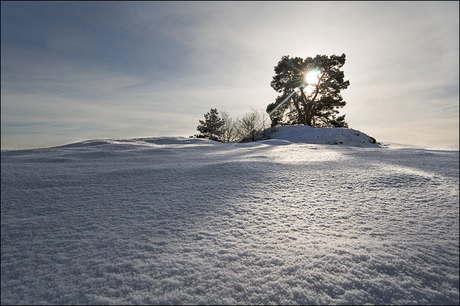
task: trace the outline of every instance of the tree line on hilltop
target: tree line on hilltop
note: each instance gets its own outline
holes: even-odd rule
[[[251,108],[251,110],[244,115],[242,119],[235,118],[236,120],[230,117],[227,112],[222,111],[222,116],[220,117],[217,109],[212,108],[210,111],[204,114],[205,120],[199,120],[200,124],[197,126],[197,130],[201,133],[191,137],[211,139],[219,142],[249,141],[254,141],[264,135],[264,130],[267,134],[267,130],[270,126],[269,117],[265,112]]]
[[[344,107],[346,103],[340,93],[350,85],[349,81],[344,80],[344,72],[340,70],[345,63],[346,57],[344,53],[340,56],[334,55],[329,56],[323,55],[318,55],[314,58],[308,57],[306,58],[283,56],[274,68],[275,74],[270,84],[279,94],[275,101],[268,105],[265,112],[253,109],[244,115],[242,119],[232,119],[224,110],[220,118],[217,109],[213,108],[204,115],[205,119],[200,121],[197,129],[200,133],[190,137],[205,138],[223,142],[244,141],[253,141],[267,136],[269,130],[281,125],[306,125],[314,127],[337,127],[348,128],[344,115],[339,116],[339,109]]]

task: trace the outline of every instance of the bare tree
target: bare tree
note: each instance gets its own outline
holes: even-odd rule
[[[229,115],[226,111],[221,111],[221,115],[223,120],[224,120],[224,124],[222,127],[222,133],[221,138],[222,142],[230,142],[234,141],[238,138],[237,133],[236,127],[236,123]]]
[[[247,112],[242,119],[238,119],[237,130],[237,134],[241,141],[255,141],[259,134],[264,131],[268,123],[268,117],[266,113],[262,111],[255,109],[251,107],[251,111]]]
[[[259,111],[261,118],[262,129],[262,133],[264,137],[268,135],[267,132],[271,125],[271,121],[269,116],[268,113],[263,110],[259,110]]]

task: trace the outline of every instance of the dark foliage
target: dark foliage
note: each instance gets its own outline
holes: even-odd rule
[[[194,136],[200,138],[207,138],[213,140],[219,141],[219,137],[222,135],[223,131],[222,127],[224,126],[225,121],[221,118],[219,116],[217,109],[211,108],[210,112],[204,114],[205,120],[199,120],[200,124],[196,127],[200,134]]]
[[[280,93],[275,102],[268,105],[266,110],[270,115],[272,122],[272,126],[303,124],[318,127],[322,126],[339,127],[349,127],[345,120],[345,115],[338,116],[338,108],[342,108],[346,103],[340,94],[340,91],[347,88],[350,83],[344,80],[344,73],[340,70],[345,63],[345,53],[340,56],[333,55],[329,57],[325,55],[318,55],[314,58],[308,57],[304,59],[298,57],[292,58],[284,55],[275,68],[275,74],[271,83],[271,87]],[[317,76],[314,83],[308,83],[305,78],[308,74],[314,72]],[[276,108],[281,102],[291,94],[295,90],[297,91],[288,100],[277,109]]]

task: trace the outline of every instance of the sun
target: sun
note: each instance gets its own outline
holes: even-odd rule
[[[310,72],[305,75],[305,79],[308,84],[315,84],[317,83],[319,78],[318,77],[319,71],[318,69],[314,69],[314,70]]]
[[[306,84],[305,89],[306,94],[309,95],[313,93],[319,80],[319,73],[320,71],[317,67],[310,72],[306,74],[305,75],[305,80]]]

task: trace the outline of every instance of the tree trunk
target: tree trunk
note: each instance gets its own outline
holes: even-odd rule
[[[303,123],[306,125],[312,126],[312,116],[311,111],[313,107],[313,105],[312,101],[308,101],[308,100],[304,92],[303,93],[303,89],[301,89],[302,102],[304,109],[304,113]]]
[[[315,94],[314,95],[310,102],[310,104],[308,112],[308,121],[310,126],[315,126],[316,124],[314,117],[316,112],[315,107],[315,101],[319,93],[319,84],[324,75],[323,73],[323,75],[318,82],[316,86]],[[305,98],[306,100],[306,97]]]
[[[298,102],[297,98],[298,99],[297,95],[296,94],[293,98],[293,102],[296,109],[298,113],[298,119],[299,123],[301,123],[305,124],[303,118],[302,112],[299,106]]]

